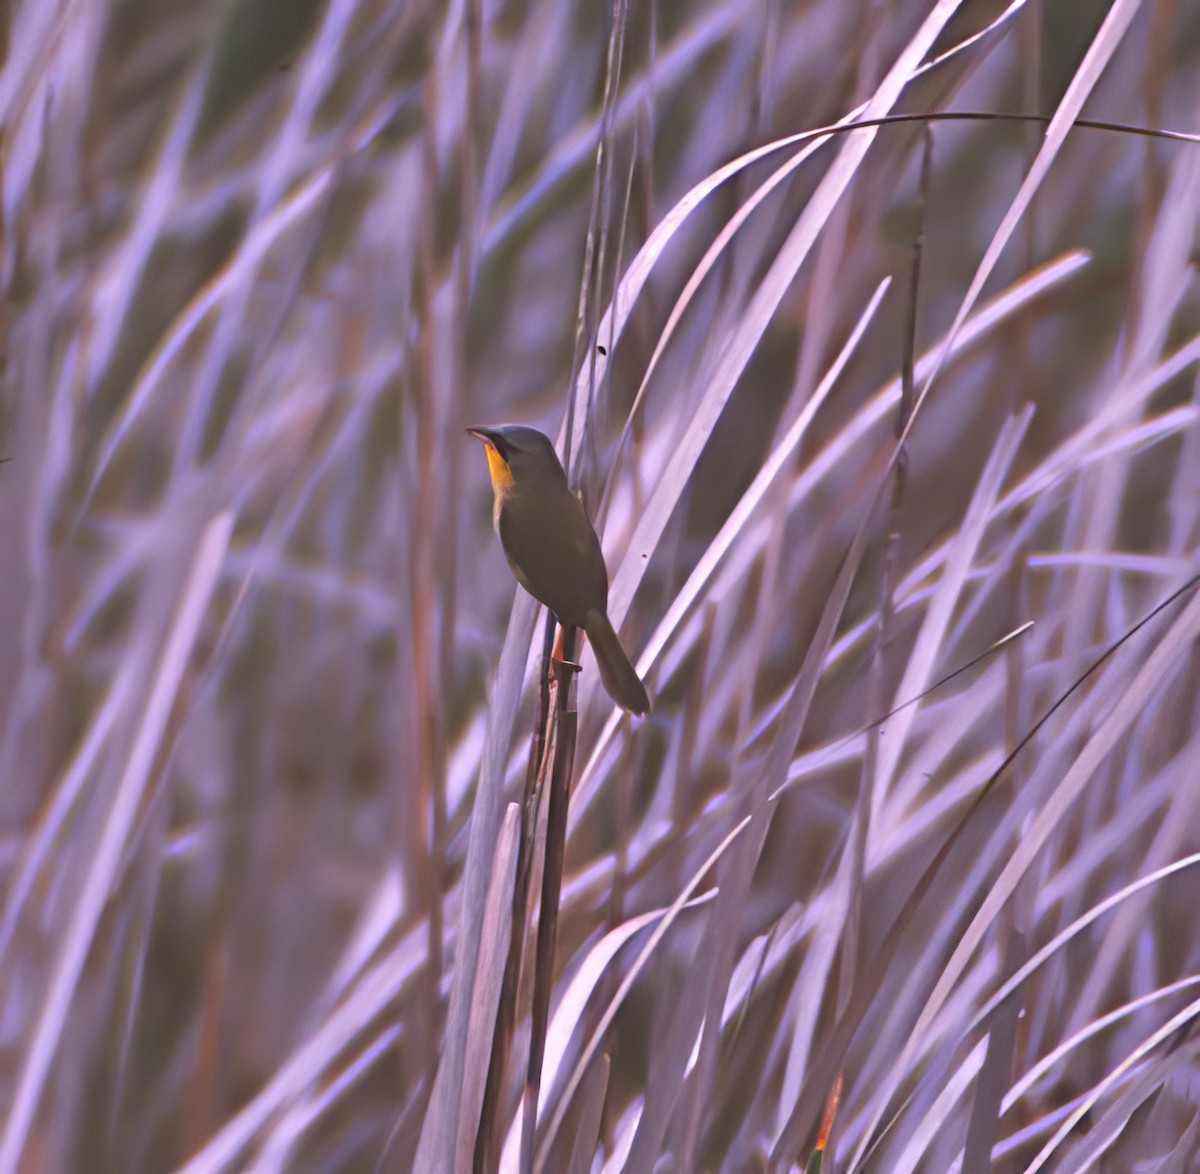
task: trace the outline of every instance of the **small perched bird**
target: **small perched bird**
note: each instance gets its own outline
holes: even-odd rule
[[[466,430],[484,443],[494,495],[493,521],[510,567],[521,586],[552,611],[560,623],[583,629],[596,655],[601,681],[612,699],[624,709],[638,715],[648,713],[652,705],[646,690],[622,647],[607,615],[608,577],[599,541],[580,500],[570,491],[566,476],[550,438],[531,427],[511,425],[497,428],[473,428]]]

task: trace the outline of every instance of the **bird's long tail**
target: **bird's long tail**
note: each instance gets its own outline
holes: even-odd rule
[[[640,715],[648,713],[651,708],[651,701],[643,684],[623,649],[607,615],[593,608],[587,615],[585,626],[586,634],[595,654],[602,683],[613,700],[625,710]]]

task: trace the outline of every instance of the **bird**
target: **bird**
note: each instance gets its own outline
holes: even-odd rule
[[[484,443],[494,498],[493,524],[517,583],[553,613],[560,624],[583,629],[595,653],[601,681],[610,697],[624,710],[640,716],[651,710],[650,696],[623,648],[607,614],[608,574],[599,540],[580,499],[570,490],[565,472],[550,438],[535,428],[519,425],[468,428],[467,432]]]

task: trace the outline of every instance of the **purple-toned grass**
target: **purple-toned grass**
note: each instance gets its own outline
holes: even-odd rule
[[[0,1171],[804,1170],[820,1144],[826,1172],[1183,1170],[1199,1150],[1200,784],[1197,695],[1200,357],[1200,23],[1188,3],[1074,3],[466,0],[462,3],[16,1],[5,13],[2,168],[5,348],[0,463]],[[643,722],[615,713],[586,650],[575,688],[542,689],[544,618],[513,582],[491,528],[486,468],[465,426],[529,422],[556,436],[610,560],[610,613],[656,700]]]

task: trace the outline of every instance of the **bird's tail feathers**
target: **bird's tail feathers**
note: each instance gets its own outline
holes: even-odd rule
[[[648,693],[621,645],[619,639],[606,614],[594,609],[588,613],[585,624],[585,631],[596,657],[601,682],[612,699],[625,710],[640,715],[648,713],[652,707]]]

